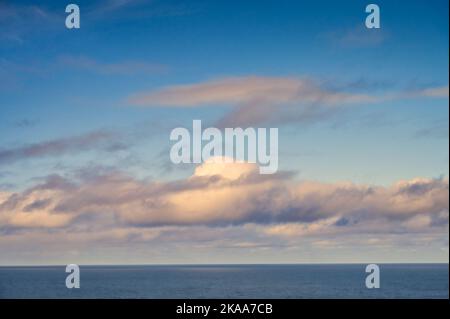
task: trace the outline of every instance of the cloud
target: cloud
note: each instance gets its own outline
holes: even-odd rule
[[[115,63],[103,63],[85,56],[73,56],[67,55],[59,58],[59,62],[63,65],[77,69],[87,70],[96,73],[107,75],[123,75],[146,74],[162,73],[167,71],[167,67],[160,64],[153,64],[141,61],[123,61]]]
[[[330,43],[336,46],[344,48],[361,48],[372,47],[377,46],[383,43],[388,37],[387,32],[382,29],[368,29],[363,25],[359,25],[352,28],[337,30],[326,33],[320,35],[320,39],[321,37]]]
[[[417,91],[412,92],[413,95],[416,95],[424,97],[443,98],[448,98],[449,96],[449,87],[447,84],[446,86],[442,86],[433,88],[427,88]]]
[[[4,2],[0,2],[0,38],[14,44],[21,45],[25,42],[25,37],[38,29],[42,32],[45,32],[56,27],[59,22],[60,24],[60,18],[57,13],[49,11],[49,10],[43,7],[32,4],[27,4],[21,5]]]
[[[448,139],[449,137],[449,125],[448,120],[441,120],[433,123],[429,126],[418,130],[414,133],[413,137],[416,138],[425,138],[444,139]]]
[[[448,179],[417,179],[399,182],[389,187],[351,184],[353,183],[326,183],[293,180],[288,174],[258,175],[256,165],[247,163],[227,163],[209,161],[197,167],[193,175],[186,179],[169,182],[138,180],[118,172],[84,174],[76,180],[53,176],[42,183],[20,193],[2,193],[0,204],[0,228],[34,228],[38,227],[57,228],[64,227],[73,228],[98,226],[113,227],[137,227],[192,226],[225,227],[250,224],[275,226],[267,231],[271,234],[283,232],[287,235],[291,233],[306,234],[313,232],[351,232],[364,230],[374,232],[392,231],[408,233],[409,229],[426,229],[448,227]]]
[[[0,40],[7,44],[18,45],[23,45],[31,35],[58,34],[66,30],[63,26],[65,16],[64,9],[68,3],[63,6],[45,5],[36,5],[32,0],[30,4],[17,4],[12,1],[0,1]],[[199,10],[200,5],[169,3],[159,1],[137,0],[104,0],[100,1],[92,1],[88,3],[80,5],[82,13],[82,23],[86,26],[92,26],[98,23],[104,23],[109,20],[113,20],[119,17],[121,21],[128,20],[135,21],[139,19],[147,19],[153,17],[165,17],[189,15]]]
[[[119,142],[115,133],[106,131],[96,131],[85,134],[71,137],[58,139],[12,148],[0,149],[0,164],[9,163],[25,159],[38,158],[48,156],[57,156],[72,152],[84,151],[88,150],[97,149],[108,151],[115,151],[126,147],[123,143]]]
[[[344,93],[325,90],[311,80],[306,79],[275,77],[264,77],[250,76],[248,77],[235,77],[212,80],[196,84],[173,86],[155,90],[147,94],[140,94],[131,98],[130,102],[137,105],[150,106],[185,107],[196,107],[246,103],[257,100],[275,103],[285,103],[293,101],[313,102],[320,101],[327,104],[333,105],[345,103],[367,102],[372,100],[371,96]]]
[[[102,5],[98,8],[105,12],[112,11],[114,11],[130,5],[135,5],[135,4],[143,2],[142,0],[116,0],[108,0],[101,4]]]
[[[20,128],[27,128],[36,126],[38,122],[37,120],[24,118],[19,120],[18,120],[13,123],[14,126]]]
[[[120,14],[121,22],[125,19],[130,19],[135,21],[138,19],[153,17],[166,17],[190,15],[191,14],[198,11],[200,7],[199,4],[191,4],[159,1],[139,0],[109,0],[98,2],[88,8],[88,16],[94,21],[100,18],[106,19],[115,17],[115,13]]]
[[[415,92],[402,93],[398,92],[374,95],[355,93],[344,90],[332,89],[329,83],[323,85],[308,78],[246,76],[248,77],[231,77],[218,79],[192,84],[170,86],[131,96],[128,101],[133,105],[151,107],[175,107],[180,108],[209,107],[218,107],[225,106],[233,108],[215,123],[219,128],[267,124],[308,123],[327,118],[332,115],[350,105],[363,105],[377,102],[421,96],[435,98],[445,96],[445,87],[427,89]]]
[[[325,89],[312,80],[286,77],[267,77],[250,76],[246,77],[232,77],[219,79],[193,84],[173,86],[157,89],[148,93],[143,93],[132,96],[128,101],[134,105],[153,107],[197,107],[234,106],[233,110],[219,121],[219,126],[257,125],[268,121],[283,122],[309,120],[326,115],[338,107],[348,104],[375,102],[376,98],[368,95],[341,92]]]
[[[51,175],[31,187],[17,192],[0,191],[0,252],[3,264],[64,264],[75,261],[84,264],[115,263],[189,263],[202,263],[212,258],[218,262],[370,262],[375,257],[386,262],[403,261],[445,261],[448,257],[448,180],[443,178],[434,179],[422,178],[399,182],[389,186],[360,185],[349,183],[325,183],[297,180],[286,174],[260,176],[254,164],[209,162],[198,166],[190,177],[174,181],[140,180],[115,170],[90,169],[72,176]]]

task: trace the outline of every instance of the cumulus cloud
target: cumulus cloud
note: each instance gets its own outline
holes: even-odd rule
[[[87,226],[93,221],[123,227],[196,226],[202,225],[214,227],[253,224],[274,226],[268,233],[306,233],[328,229],[351,231],[355,229],[370,229],[380,231],[397,227],[395,231],[406,231],[419,228],[444,227],[448,224],[448,179],[417,179],[399,182],[389,187],[351,184],[353,183],[324,183],[309,181],[300,181],[290,178],[286,174],[258,175],[257,165],[246,163],[226,163],[211,160],[197,167],[191,178],[170,182],[138,180],[117,172],[85,176],[77,180],[70,180],[54,175],[44,183],[35,186],[21,193],[2,193],[0,204],[0,228],[51,228]]]
[[[230,127],[256,125],[271,123],[310,122],[325,118],[349,105],[359,105],[400,98],[411,97],[411,94],[388,93],[383,96],[353,93],[342,90],[334,90],[308,78],[248,76],[244,77],[231,77],[218,79],[192,84],[169,86],[134,95],[129,98],[129,102],[133,105],[152,107],[206,107],[231,106],[232,110],[217,122],[218,127]],[[415,92],[414,96],[441,97],[445,95],[445,87],[440,88],[430,88],[419,92]]]
[[[174,181],[140,180],[118,171],[93,169],[70,176],[52,175],[33,186],[21,191],[0,191],[0,252],[2,264],[51,263],[64,264],[75,260],[79,263],[144,263],[152,262],[201,263],[212,259],[223,262],[325,262],[370,262],[371,254],[367,254],[368,249],[389,261],[417,261],[417,249],[424,253],[420,257],[441,261],[448,257],[448,180],[443,178],[434,179],[422,178],[398,182],[390,186],[357,185],[350,183],[323,183],[312,181],[299,181],[290,174],[259,175],[257,165],[246,163],[226,163],[211,160],[197,167],[190,177]]]

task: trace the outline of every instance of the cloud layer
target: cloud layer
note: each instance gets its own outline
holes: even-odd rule
[[[34,186],[19,192],[0,192],[0,255],[2,264],[38,263],[78,263],[219,262],[325,262],[371,262],[371,251],[386,257],[386,261],[418,261],[416,249],[425,252],[424,259],[441,261],[448,257],[448,230],[449,204],[447,179],[417,179],[399,182],[389,187],[340,183],[325,183],[297,180],[288,172],[280,172],[274,175],[259,175],[256,165],[245,163],[223,163],[210,161],[199,166],[190,177],[174,181],[140,180],[117,171],[89,170],[72,177],[52,175]]]
[[[333,184],[308,181],[299,181],[289,178],[287,173],[265,176],[257,174],[256,165],[245,163],[224,163],[208,162],[198,167],[192,177],[174,182],[140,181],[117,172],[81,176],[77,181],[55,176],[49,177],[46,182],[19,193],[2,193],[0,200],[0,225],[1,229],[18,228],[48,228],[73,227],[84,224],[90,220],[103,221],[105,225],[146,227],[192,225],[223,226],[250,224],[270,225],[296,223],[308,225],[333,221],[332,227],[345,227],[349,230],[378,225],[377,232],[397,227],[397,232],[420,228],[441,227],[448,224],[448,181],[443,179],[418,179],[400,182],[389,187],[337,183]]]

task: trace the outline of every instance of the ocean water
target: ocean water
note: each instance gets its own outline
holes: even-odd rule
[[[365,286],[365,265],[351,264],[343,265],[311,264],[309,265],[185,265],[155,266],[80,266],[80,279],[81,287],[77,289],[67,289],[65,285],[65,266],[19,267],[0,267],[0,298],[449,298],[449,264],[380,264],[380,278],[381,288],[368,290]]]

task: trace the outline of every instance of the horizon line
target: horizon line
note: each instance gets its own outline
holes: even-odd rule
[[[287,265],[285,266],[294,265],[367,265],[372,263],[380,265],[449,265],[449,261],[445,262],[377,262],[379,263],[373,262],[369,263],[365,262],[348,262],[350,263],[342,262],[327,262],[305,263],[159,263],[149,264],[145,263],[139,264],[138,263],[128,264],[76,264],[79,266],[280,266]],[[64,267],[70,264],[21,264],[1,265],[0,263],[0,268],[13,267]]]

